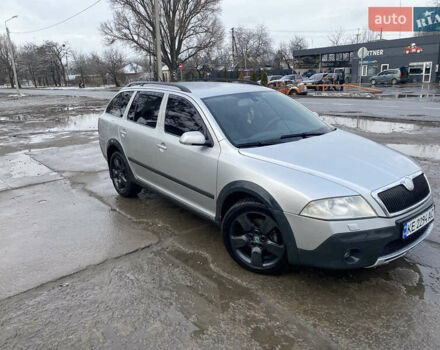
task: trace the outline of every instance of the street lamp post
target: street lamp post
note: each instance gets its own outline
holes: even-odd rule
[[[14,56],[13,49],[10,37],[10,33],[8,28],[7,26],[7,22],[18,17],[16,14],[15,16],[14,16],[10,18],[5,21],[5,25],[10,53],[12,62],[12,65],[14,77],[15,86],[17,91],[18,96],[21,97],[22,95],[20,91],[18,81],[15,62]]]

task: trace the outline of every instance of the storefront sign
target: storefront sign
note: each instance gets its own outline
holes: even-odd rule
[[[404,50],[405,54],[421,53],[422,51],[423,53],[423,49],[419,47],[417,47],[415,43],[412,43],[411,45],[404,49],[406,50]]]
[[[384,54],[384,50],[383,49],[380,49],[376,50],[369,50],[368,52],[368,56],[382,56]]]

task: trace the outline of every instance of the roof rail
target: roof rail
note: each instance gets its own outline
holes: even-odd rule
[[[256,82],[250,80],[238,79],[217,78],[213,79],[207,78],[200,78],[192,81],[196,81],[213,82],[222,82],[235,83],[239,83],[255,85],[261,85]]]
[[[142,81],[134,81],[136,82],[132,82],[126,85],[126,87],[140,86],[153,85],[158,85],[174,87],[184,92],[191,93],[191,90],[190,90],[186,87],[180,84],[176,83],[162,82]]]

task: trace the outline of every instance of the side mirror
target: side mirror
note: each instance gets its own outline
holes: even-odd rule
[[[180,143],[186,145],[203,146],[207,145],[207,142],[205,137],[201,132],[197,131],[189,131],[191,132],[186,132],[182,134],[179,140]]]

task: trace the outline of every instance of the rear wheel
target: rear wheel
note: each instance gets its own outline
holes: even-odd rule
[[[266,206],[251,199],[246,199],[240,201],[231,207],[226,214],[222,223],[222,232],[224,244],[232,258],[242,267],[253,272],[265,274],[279,274],[286,268],[287,264],[286,248],[282,238],[279,226]]]
[[[133,175],[132,175],[127,162],[124,156],[121,152],[117,151],[112,154],[109,161],[109,166],[110,176],[112,180],[114,187],[118,193],[122,196],[127,197],[136,197],[138,193],[143,189],[133,181]]]
[[[396,85],[397,83],[397,79],[393,78],[391,82],[392,85]]]

